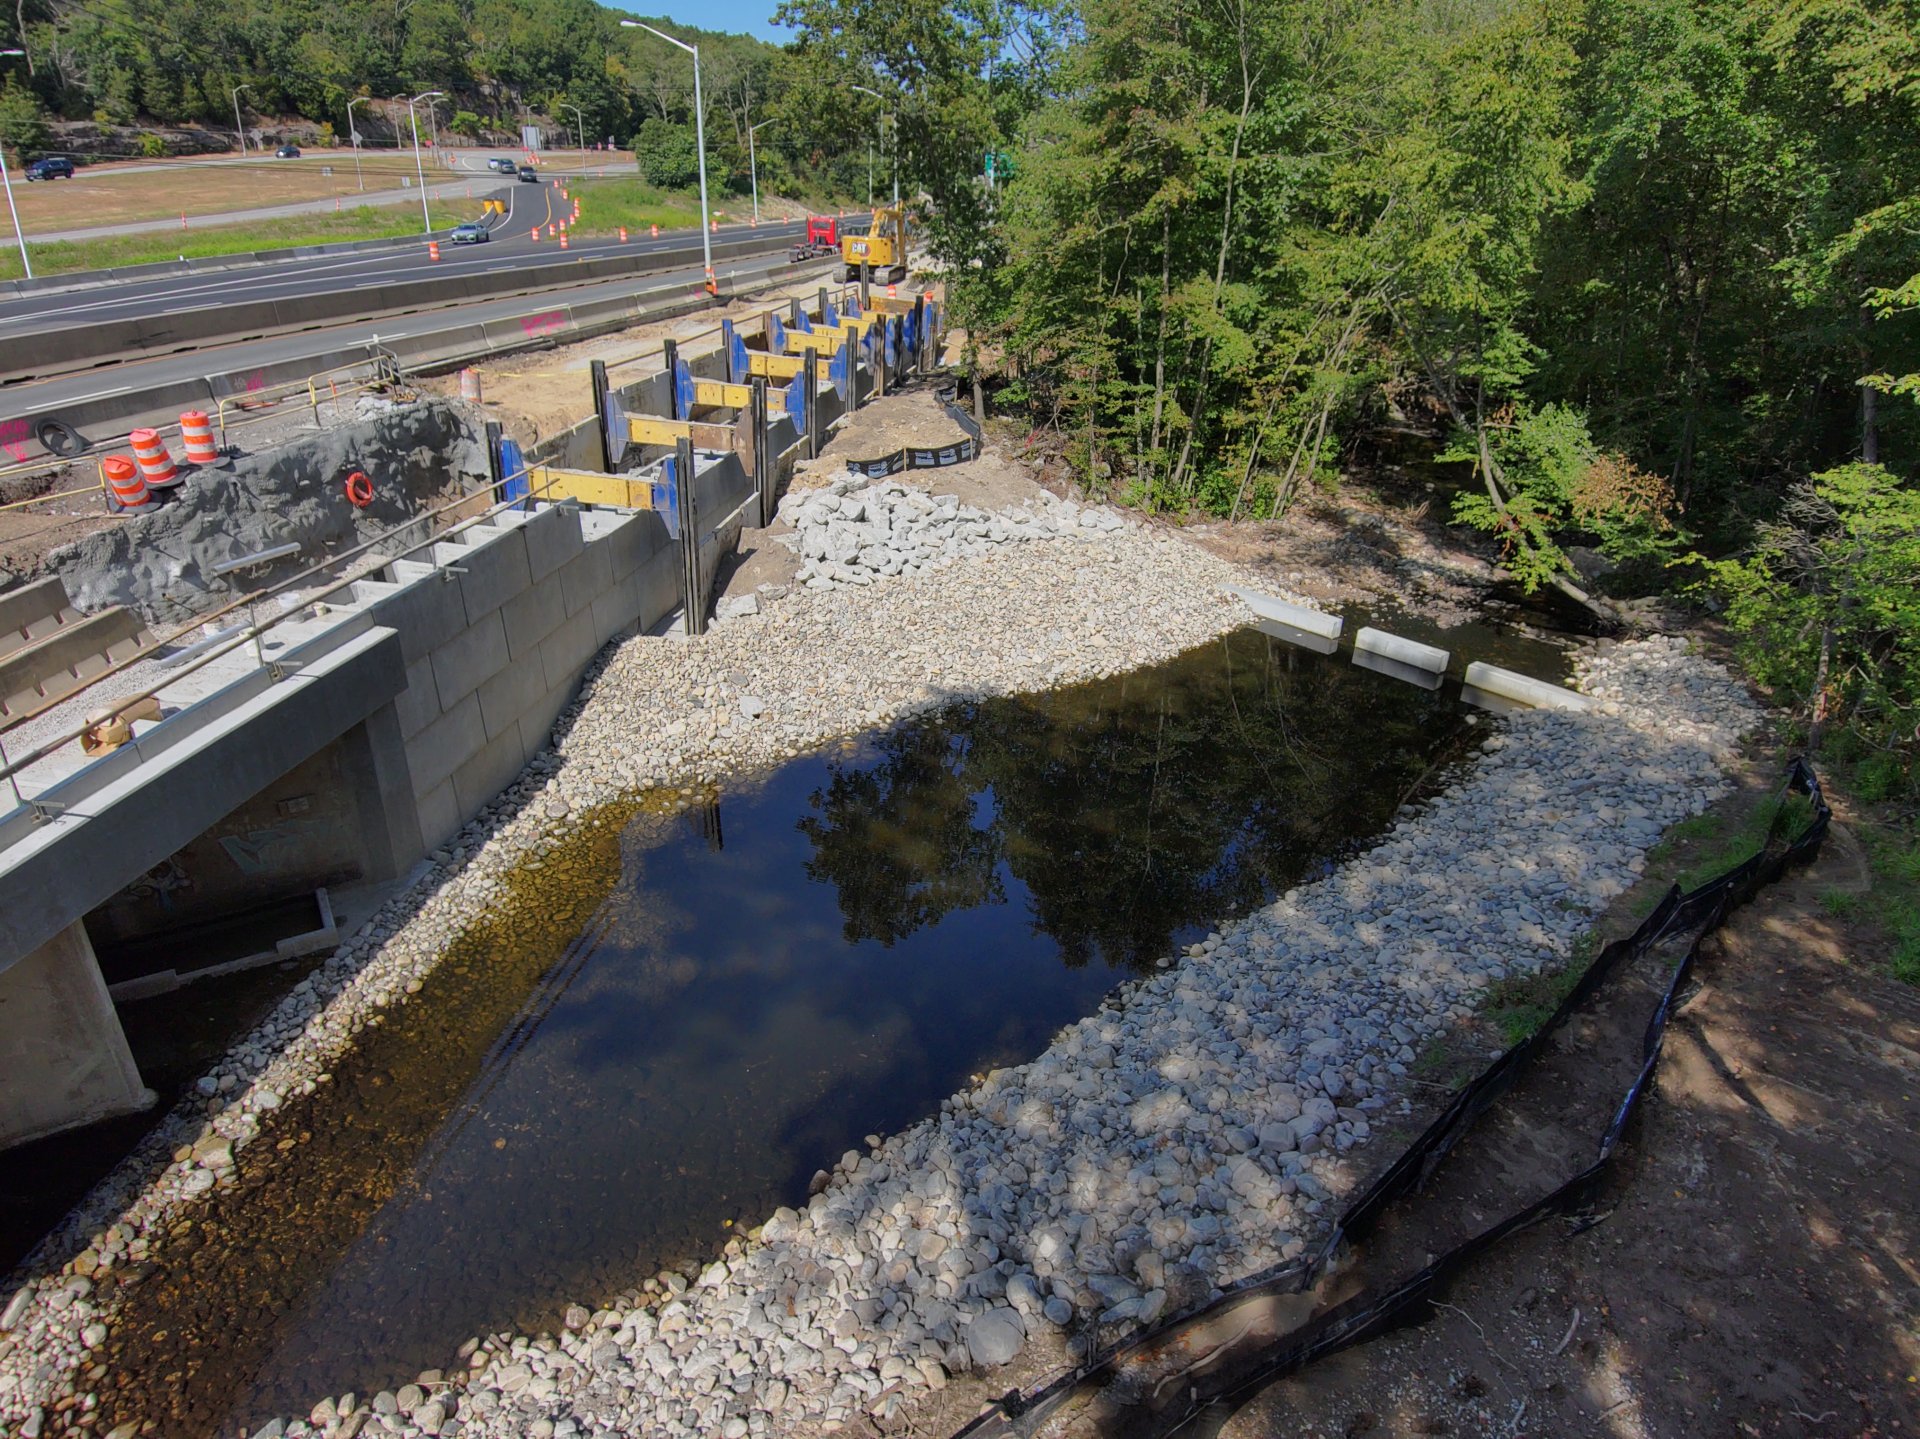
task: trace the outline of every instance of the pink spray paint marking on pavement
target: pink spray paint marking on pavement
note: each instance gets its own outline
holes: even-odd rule
[[[30,422],[24,419],[0,421],[0,449],[17,462],[25,462],[28,457],[28,443],[32,436]]]

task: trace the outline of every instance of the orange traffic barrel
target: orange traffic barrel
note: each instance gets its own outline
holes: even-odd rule
[[[563,230],[559,238],[559,247],[563,249],[569,248],[569,243],[567,234]]]
[[[893,284],[889,284],[887,288],[887,294],[889,299],[897,298],[897,285]]]
[[[218,464],[220,457],[209,418],[204,412],[188,411],[179,416],[186,462],[192,465],[200,466]]]
[[[437,241],[429,241],[428,250],[430,260],[437,262],[440,258],[440,250]]]
[[[161,489],[177,485],[181,479],[173,460],[158,432],[150,428],[132,430],[128,438],[141,476],[148,490]]]
[[[657,223],[651,225],[651,236],[657,238],[659,234],[659,227]]]
[[[625,226],[619,228],[619,237],[621,242],[624,243],[628,241],[628,230]]]
[[[119,454],[105,457],[101,466],[103,478],[114,506],[123,510],[143,509],[149,502],[147,485],[132,460]]]
[[[531,235],[533,241],[537,243],[540,238],[540,227],[536,225],[532,228]]]

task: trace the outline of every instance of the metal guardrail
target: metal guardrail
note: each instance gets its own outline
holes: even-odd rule
[[[260,644],[261,637],[310,605],[366,579],[369,570],[391,564],[433,544],[441,543],[508,510],[519,508],[543,493],[532,490],[531,466],[503,477],[503,482],[526,479],[530,488],[526,495],[498,502],[480,513],[462,518],[442,532],[429,532],[400,551],[380,556],[380,566],[353,568],[307,598],[303,605],[260,622],[251,617],[256,606],[397,538],[408,530],[472,503],[471,494],[415,516],[346,551],[331,556],[272,585],[238,598],[156,640],[156,648],[177,642],[214,621],[243,609],[250,613],[247,621],[203,642],[209,645],[190,661],[171,669],[162,681],[131,694],[116,696],[109,707],[88,713],[83,721],[17,758],[8,758],[0,743],[0,778],[7,780],[17,805],[31,810],[37,823],[55,816],[56,808],[25,796],[18,786],[19,773],[81,738],[91,728],[156,695],[158,691],[252,642],[258,664],[278,680]],[[112,665],[93,676],[75,695],[151,656],[151,650]]]

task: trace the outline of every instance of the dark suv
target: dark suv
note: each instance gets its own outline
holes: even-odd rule
[[[75,170],[73,163],[65,157],[49,156],[36,161],[26,168],[25,177],[28,181],[74,178]]]
[[[537,171],[531,166],[521,165],[518,170],[518,181],[528,183],[540,183],[540,177]]]

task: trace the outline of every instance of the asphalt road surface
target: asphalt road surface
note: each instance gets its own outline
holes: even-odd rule
[[[567,250],[545,237],[547,224],[557,222],[566,204],[549,184],[499,186],[510,204],[507,216],[497,219],[489,243],[456,247],[441,237],[439,261],[430,260],[425,242],[386,249],[249,264],[229,270],[125,281],[73,291],[38,293],[0,300],[0,345],[23,343],[48,331],[247,301],[286,299],[404,283],[407,279],[513,271],[539,283],[564,284],[566,267],[586,259],[644,255],[699,245],[697,229],[663,231],[657,239],[637,231],[624,243],[615,236],[572,240]],[[804,221],[768,222],[755,228],[737,224],[720,226],[714,240],[736,240],[747,234],[765,238],[769,250],[783,250],[804,232]],[[540,242],[530,238],[535,222],[542,226]]]
[[[65,406],[143,392],[155,386],[214,373],[241,371],[311,355],[324,355],[379,341],[397,342],[410,333],[483,323],[525,314],[530,297],[520,296],[473,303],[411,315],[371,320],[218,346],[34,382],[0,387],[0,406],[9,414],[59,416]],[[680,284],[691,290],[702,282],[701,267],[695,265],[654,272],[645,276],[593,284],[566,290],[555,304],[578,304]],[[721,279],[732,277],[743,285],[756,283],[788,261],[783,247],[765,256],[738,258],[715,264]]]

